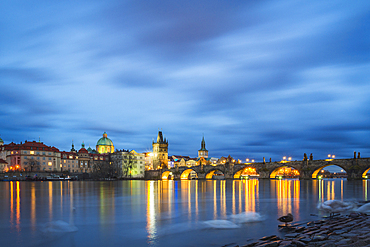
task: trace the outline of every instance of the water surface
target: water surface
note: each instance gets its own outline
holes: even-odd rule
[[[245,244],[249,240],[272,234],[279,235],[277,218],[291,212],[297,221],[311,221],[323,215],[315,209],[319,202],[327,200],[368,201],[368,181],[350,181],[339,179],[317,181],[281,180],[189,181],[111,181],[97,182],[85,181],[21,182],[0,182],[0,232],[1,246],[94,246],[220,246],[231,243]],[[318,214],[317,217],[310,214]]]

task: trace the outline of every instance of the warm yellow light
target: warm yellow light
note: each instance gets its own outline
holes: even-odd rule
[[[52,162],[48,162],[48,166],[52,166]]]
[[[332,157],[330,156],[332,155],[328,154],[328,158]]]
[[[16,165],[16,169],[20,168],[19,167],[19,165]]]
[[[292,158],[290,157],[288,159],[290,162]]]
[[[335,155],[332,155],[332,158],[335,158]]]
[[[34,154],[34,151],[30,151],[30,154]]]
[[[253,160],[252,158],[252,162],[255,162],[254,158]]]
[[[249,159],[246,159],[246,162],[249,162]]]
[[[285,157],[284,155],[283,160],[286,160],[286,156]]]

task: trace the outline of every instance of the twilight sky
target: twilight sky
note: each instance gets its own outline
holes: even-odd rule
[[[304,153],[313,153],[315,159],[324,158],[330,153],[343,158],[353,157],[353,151],[360,151],[363,157],[370,157],[370,13],[370,1],[298,1],[294,0],[274,1],[169,1],[165,0],[137,1],[110,0],[102,1],[51,1],[47,0],[23,1],[12,0],[0,2],[0,134],[5,143],[39,139],[48,145],[55,146],[61,150],[69,150],[73,138],[78,149],[83,141],[93,149],[105,130],[118,149],[134,149],[139,152],[151,150],[151,143],[160,128],[169,140],[169,154],[196,156],[203,134],[211,157],[231,156],[242,159],[253,158],[260,162],[263,157],[279,160],[285,155],[300,160]]]

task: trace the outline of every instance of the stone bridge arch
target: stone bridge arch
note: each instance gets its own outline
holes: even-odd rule
[[[292,168],[298,171],[299,172],[299,176],[301,176],[301,167],[297,166],[293,164],[288,163],[284,163],[286,164],[276,167],[270,171],[269,172],[269,178],[271,179],[275,179],[280,170],[286,168]]]
[[[217,171],[220,172],[225,176],[225,172],[219,169],[215,168],[216,169],[212,169],[207,172],[205,176],[206,179],[213,179],[213,176]]]
[[[348,175],[347,167],[347,169],[343,166],[339,164],[331,163],[330,163],[317,167],[315,167],[313,172],[312,173],[311,178],[313,179],[317,179],[318,176],[320,171],[321,170],[328,166],[337,166],[344,170]]]
[[[189,167],[189,168],[184,170],[184,171],[181,172],[180,179],[183,180],[189,179],[189,176],[191,172],[195,172],[197,177],[198,177],[198,175],[197,171],[194,170],[196,169],[193,169]]]
[[[169,170],[165,171],[164,171],[161,176],[162,180],[171,179],[173,179],[173,176],[171,171]]]
[[[367,179],[368,177],[367,178],[367,174],[370,170],[370,167],[368,168],[364,170],[363,170],[362,174],[362,178],[363,178]]]
[[[257,167],[251,166],[244,166],[242,167],[241,167],[237,170],[234,171],[233,178],[236,179],[240,179],[241,175],[245,172],[249,170],[250,175],[254,175],[259,176],[259,174],[256,168]]]

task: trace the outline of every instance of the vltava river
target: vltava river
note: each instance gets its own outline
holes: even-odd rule
[[[272,234],[279,234],[277,218],[290,212],[294,215],[296,221],[310,221],[322,216],[316,209],[317,204],[322,201],[335,199],[349,201],[367,201],[369,184],[368,180],[358,181],[350,181],[337,179],[318,181],[280,180],[214,181],[117,181],[95,182],[86,181],[42,182],[0,182],[0,237],[1,246],[220,246],[230,243],[244,244],[249,240]],[[319,214],[313,217],[309,214]]]

